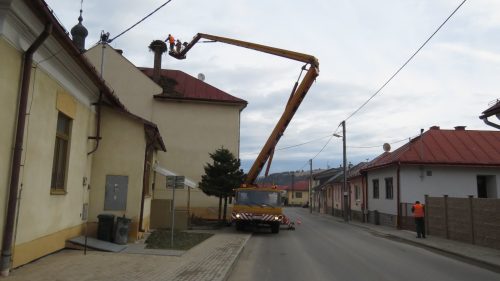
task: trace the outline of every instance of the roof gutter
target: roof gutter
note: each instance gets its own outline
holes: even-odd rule
[[[483,121],[486,124],[497,129],[500,129],[500,125],[492,122],[487,119],[487,117],[480,117]]]
[[[8,203],[4,233],[2,241],[2,249],[0,265],[1,275],[8,276],[10,271],[13,244],[14,224],[15,220],[19,180],[21,165],[21,161],[24,139],[25,126],[26,120],[27,106],[33,59],[33,54],[51,34],[53,26],[52,23],[47,23],[43,31],[24,54],[23,61],[23,68],[21,85],[18,110],[16,134],[13,157],[12,160],[10,182]]]

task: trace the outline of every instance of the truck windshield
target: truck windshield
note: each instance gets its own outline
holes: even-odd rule
[[[275,191],[266,191],[248,190],[243,191],[238,191],[236,195],[236,203],[244,205],[252,205],[271,206],[275,207],[280,205],[280,199],[279,192]]]

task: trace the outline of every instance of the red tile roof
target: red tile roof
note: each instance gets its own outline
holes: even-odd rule
[[[300,181],[294,182],[293,190],[296,191],[308,191],[309,189],[309,181],[307,180],[304,180]],[[286,185],[286,190],[287,190],[291,191],[293,186],[289,185],[287,187]]]
[[[161,78],[160,85],[165,91],[161,94],[154,97],[160,99],[190,100],[220,102],[238,104],[245,106],[247,105],[247,101],[233,96],[184,72],[177,70],[172,70],[162,69],[160,73]],[[153,68],[138,68],[149,77],[153,76]]]
[[[398,163],[405,164],[424,164],[447,165],[480,166],[500,166],[500,131],[483,131],[459,129],[453,130],[442,130],[437,127],[433,127],[421,136],[417,137],[406,144],[392,152],[385,152],[369,163],[361,170],[368,170]]]

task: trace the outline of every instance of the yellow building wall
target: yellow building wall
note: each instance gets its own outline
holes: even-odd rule
[[[288,204],[291,205],[298,205],[302,206],[303,205],[309,201],[309,193],[308,191],[295,191],[293,192],[294,194],[293,199],[292,196],[292,191],[290,189],[287,193],[288,200]],[[297,198],[295,195],[298,192],[299,192],[303,195],[302,196],[301,198]]]
[[[102,139],[99,144],[99,148],[94,155],[92,170],[92,174],[89,213],[89,222],[96,222],[98,214],[112,214],[120,217],[124,215],[132,220],[130,227],[129,237],[135,239],[138,237],[138,233],[143,181],[144,162],[145,154],[146,142],[143,123],[125,116],[107,107],[103,107],[101,123],[101,135]],[[105,193],[106,175],[115,175],[128,176],[128,187],[126,207],[126,211],[118,211],[104,210]],[[149,205],[149,200],[145,200],[145,208]]]
[[[99,72],[103,64],[103,77],[119,97],[122,102],[130,112],[152,122],[153,95],[162,93],[162,88],[155,83],[138,69],[129,61],[124,57],[118,53],[112,48],[107,45],[103,45],[99,44],[85,52],[85,56],[94,64]],[[145,54],[153,55],[145,50]],[[104,51],[104,60],[103,57],[103,49]]]
[[[33,69],[28,106],[29,113],[26,125],[23,165],[20,176],[20,198],[18,202],[18,216],[13,261],[16,266],[63,248],[64,242],[69,235],[77,236],[79,232],[74,229],[79,229],[82,222],[82,211],[83,205],[87,200],[87,188],[84,184],[84,178],[90,178],[91,158],[87,156],[90,146],[88,139],[93,127],[93,113],[90,108],[80,103],[57,82],[40,67]],[[58,110],[58,95],[63,96],[65,100],[64,104],[70,104],[73,117],[71,132],[67,170],[66,193],[58,195],[51,194],[51,178]],[[59,108],[68,106],[59,104]]]
[[[0,242],[3,238],[6,210],[6,206],[10,179],[12,153],[15,134],[15,130],[19,89],[19,84],[21,69],[21,63],[22,57],[21,53],[11,46],[4,38],[0,36],[0,84],[2,88],[0,91],[0,127],[2,132],[0,135],[0,209]]]
[[[183,175],[196,183],[201,182],[201,177],[204,173],[204,166],[208,163],[213,163],[208,153],[213,153],[217,149],[223,147],[229,149],[237,158],[239,154],[239,142],[240,116],[239,107],[234,106],[186,102],[174,102],[156,101],[153,118],[158,125],[163,137],[167,142],[167,153],[158,154],[159,165],[179,175]],[[199,188],[191,189],[190,205],[195,214],[204,214],[208,216],[217,215],[218,201],[217,197],[210,197],[204,194]],[[165,186],[165,177],[157,173],[155,180],[155,187],[154,199],[171,199],[171,189],[167,190]],[[187,207],[187,188],[176,190],[176,207]]]
[[[197,183],[201,180],[201,176],[204,172],[203,166],[211,160],[208,154],[223,146],[230,150],[235,156],[239,158],[240,112],[241,105],[229,105],[186,102],[167,102],[155,100],[153,96],[162,93],[162,88],[145,75],[123,56],[118,53],[108,46],[104,47],[104,57],[102,45],[98,45],[86,51],[85,55],[99,71],[103,62],[103,72],[106,82],[114,89],[115,93],[131,112],[157,124],[167,147],[167,152],[159,152],[157,160],[160,166],[172,171],[179,175],[183,175]],[[203,210],[200,212],[212,212],[213,207],[218,206],[218,199],[206,196],[201,190],[195,190],[191,195],[191,206]],[[162,199],[170,198],[165,189],[164,176],[156,175],[155,182],[155,198]],[[179,199],[180,207],[186,207],[186,199]],[[179,196],[187,198],[187,191],[178,191]]]

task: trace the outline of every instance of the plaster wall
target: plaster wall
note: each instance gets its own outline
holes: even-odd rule
[[[489,176],[489,185],[491,189],[488,193],[494,196],[500,194],[500,168],[472,167],[433,166],[403,166],[401,169],[401,202],[413,202],[417,200],[424,202],[425,195],[440,197],[446,195],[453,197],[466,197],[472,194],[476,199],[478,195],[477,186],[477,176]]]
[[[394,167],[390,167],[374,170],[370,170],[368,173],[367,183],[368,187],[368,192],[369,210],[372,211],[376,210],[382,213],[394,215],[398,214],[397,213],[397,170],[395,166]],[[394,178],[393,179],[393,199],[386,199],[385,179],[390,177]],[[378,178],[379,184],[379,198],[373,198],[373,180]]]
[[[103,77],[123,103],[131,112],[147,120],[152,121],[153,111],[153,95],[162,93],[162,88],[151,80],[129,61],[108,45],[99,44],[85,52],[85,55],[100,73],[102,68]]]
[[[2,63],[0,65],[0,86],[2,84],[0,108],[0,126],[2,130],[0,137],[0,206],[6,206],[10,181],[11,164],[12,158],[12,153],[15,136],[16,121],[18,102],[19,84],[21,68],[21,53],[8,43],[3,36],[0,36],[0,55]],[[5,221],[6,208],[2,207],[0,210],[0,242],[3,237]]]
[[[99,149],[95,152],[93,161],[89,213],[89,222],[96,222],[98,214],[112,214],[116,216],[125,216],[132,219],[133,225],[137,228],[140,212],[140,207],[142,195],[144,163],[146,145],[146,141],[143,123],[129,118],[118,112],[103,106],[102,114],[101,129],[101,135],[102,139],[99,144]],[[126,210],[105,210],[104,207],[106,180],[106,175],[111,175],[128,176],[128,188],[126,206]],[[137,234],[137,229],[130,232]]]

